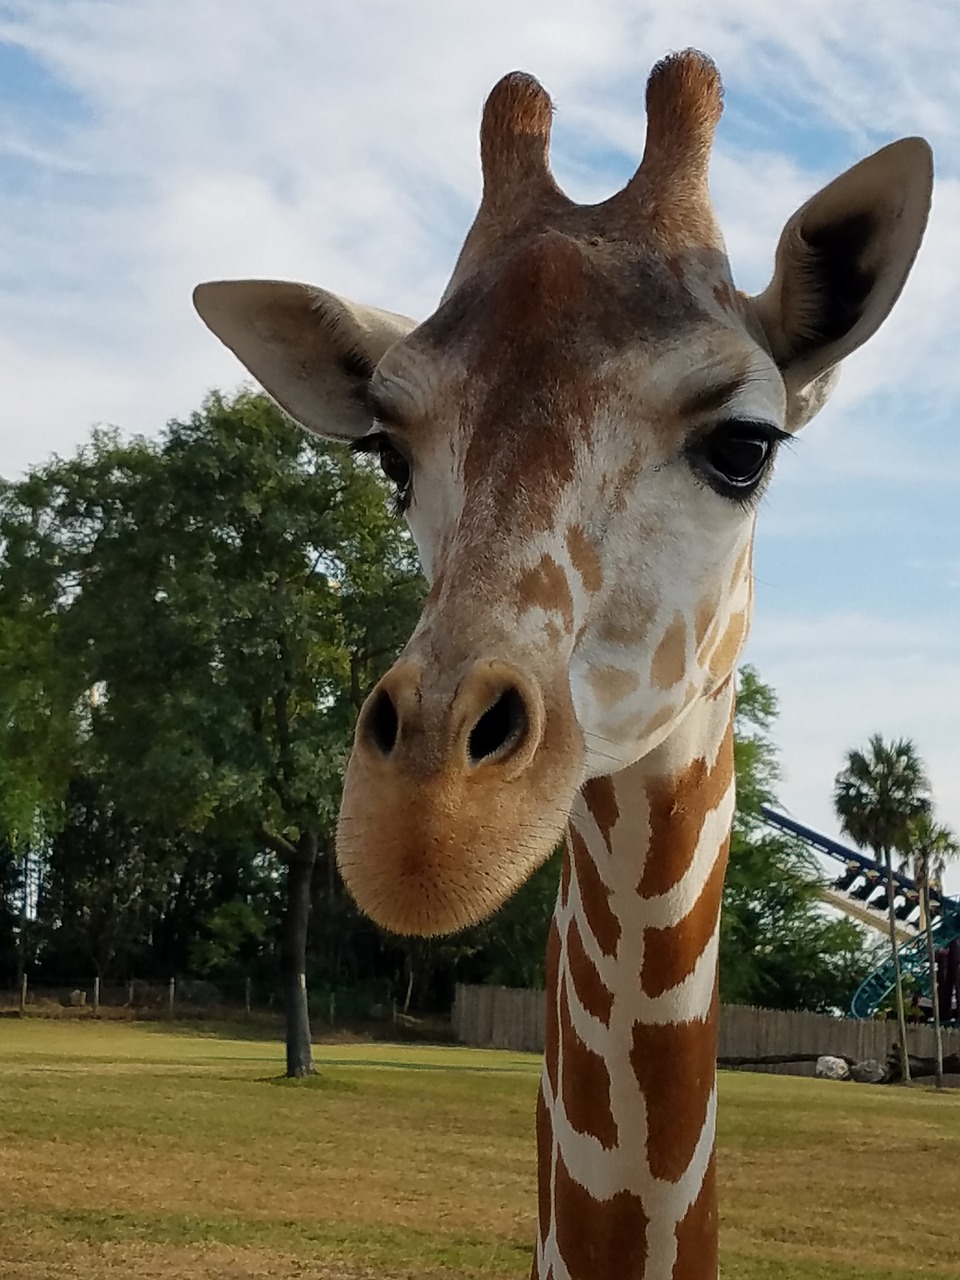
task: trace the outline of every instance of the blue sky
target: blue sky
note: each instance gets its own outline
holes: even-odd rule
[[[355,0],[350,6],[317,0],[0,0],[0,438],[0,474],[14,475],[53,452],[71,452],[98,422],[148,434],[195,407],[208,387],[238,385],[240,370],[192,316],[190,290],[202,278],[259,275],[308,280],[363,301],[422,317],[433,309],[479,196],[476,125],[484,95],[504,71],[518,67],[539,75],[558,105],[553,153],[557,178],[581,201],[605,197],[634,170],[643,140],[643,86],[651,64],[669,50],[695,44],[716,58],[727,93],[711,183],[739,285],[752,291],[765,285],[780,228],[793,209],[840,170],[897,136],[921,132],[935,147],[938,178],[933,218],[913,279],[882,332],[848,363],[833,401],[782,460],[759,522],[757,614],[748,656],[779,692],[784,804],[801,820],[835,834],[829,791],[845,750],[874,732],[915,737],[933,777],[941,816],[960,831],[960,316],[955,300],[960,274],[960,9],[950,0],[879,6],[862,0],[795,0],[788,8],[761,0],[489,0],[482,6],[430,0]]]

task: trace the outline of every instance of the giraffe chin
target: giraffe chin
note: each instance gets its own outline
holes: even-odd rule
[[[521,885],[551,851],[547,850],[543,857],[521,866],[511,865],[506,875],[501,868],[494,884],[478,875],[465,874],[451,880],[424,874],[393,873],[386,862],[378,869],[349,861],[349,855],[340,854],[338,861],[346,886],[362,911],[383,929],[399,935],[429,937],[453,934],[480,922],[498,910]]]
[[[419,781],[397,797],[394,787],[372,787],[360,778],[368,769],[352,760],[347,776],[337,836],[337,862],[345,884],[361,910],[382,927],[397,934],[431,936],[453,933],[478,922],[495,912],[553,852],[563,835],[579,775],[566,781],[546,803],[520,783],[509,784],[498,794],[477,781],[443,777]]]

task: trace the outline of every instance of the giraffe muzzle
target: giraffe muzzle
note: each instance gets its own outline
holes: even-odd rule
[[[432,669],[406,658],[389,670],[362,708],[346,778],[337,840],[338,860],[346,885],[363,911],[393,932],[429,935],[452,932],[487,916],[501,904],[556,847],[579,776],[583,753],[566,680],[559,680],[548,698],[538,681],[507,661],[492,659],[469,662],[445,688]]]

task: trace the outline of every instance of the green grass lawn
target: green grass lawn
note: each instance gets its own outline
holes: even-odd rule
[[[282,1082],[282,1045],[147,1024],[0,1020],[0,1277],[33,1280],[147,1278],[375,1280],[527,1280],[534,1229],[533,1109],[539,1065],[533,1056],[467,1050],[338,1043],[317,1048],[318,1077],[306,1082]],[[720,1130],[723,1280],[900,1280],[960,1276],[960,1096],[744,1074],[721,1077]]]

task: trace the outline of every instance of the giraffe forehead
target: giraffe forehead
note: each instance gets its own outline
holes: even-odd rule
[[[701,283],[709,279],[711,289],[730,278],[726,256],[715,248],[698,248],[666,255],[647,242],[594,235],[589,227],[572,233],[555,227],[515,240],[506,237],[485,259],[482,266],[455,288],[416,334],[441,350],[461,349],[477,375],[497,373],[505,358],[511,371],[516,367],[518,348],[524,357],[558,347],[575,364],[690,326],[707,313]]]
[[[724,254],[711,248],[664,256],[647,246],[594,238],[583,240],[552,230],[529,239],[494,260],[455,291],[426,322],[388,353],[377,372],[378,384],[390,383],[404,367],[416,369],[421,402],[413,417],[416,437],[439,432],[459,436],[466,488],[536,475],[554,492],[572,476],[574,447],[600,423],[623,418],[631,441],[640,444],[654,431],[666,449],[681,442],[688,424],[680,410],[685,393],[696,392],[706,376],[724,382],[744,375],[761,351],[742,323]]]

